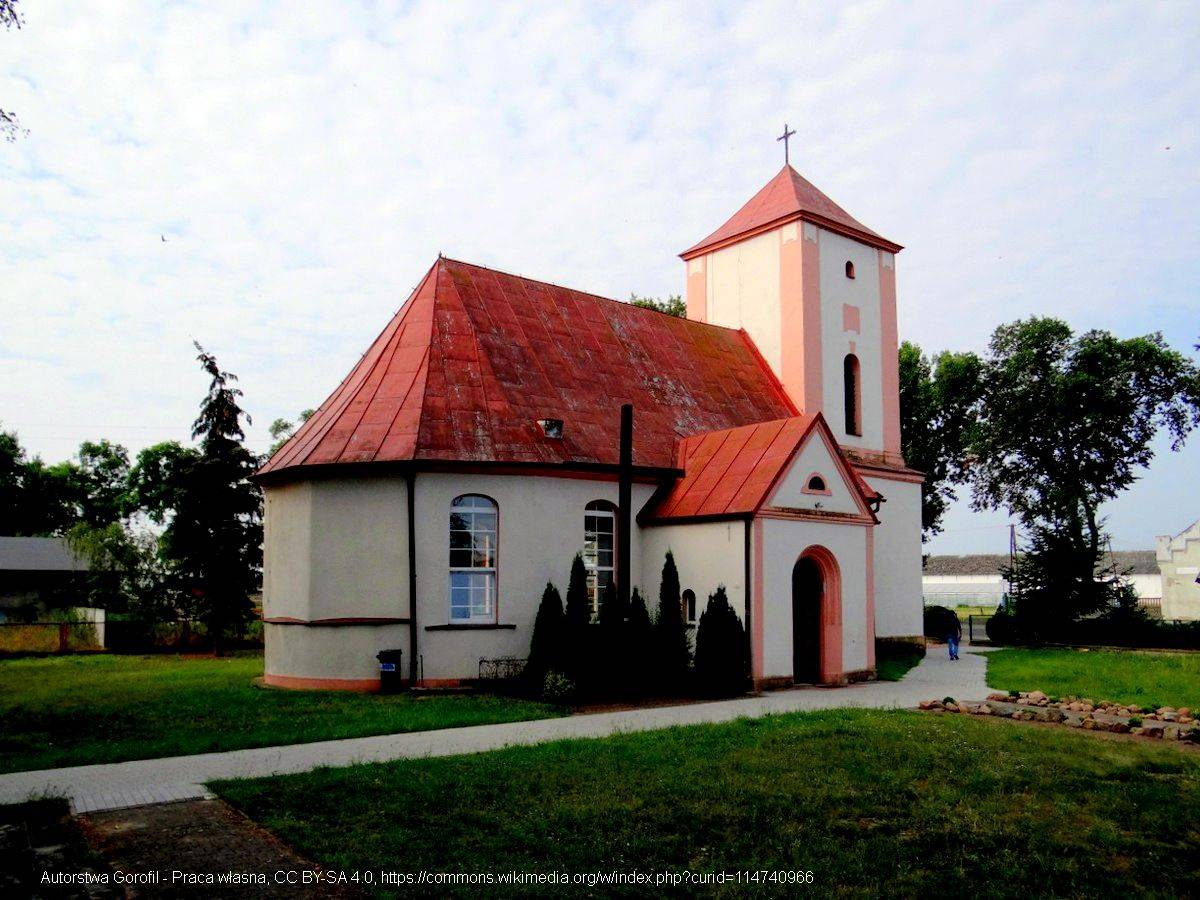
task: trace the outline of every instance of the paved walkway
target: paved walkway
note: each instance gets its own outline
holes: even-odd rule
[[[155,803],[212,797],[203,785],[217,779],[255,777],[302,772],[324,766],[340,767],[362,762],[380,762],[406,758],[456,755],[571,738],[588,738],[781,713],[845,707],[866,708],[907,708],[929,698],[981,699],[987,694],[985,657],[966,651],[959,662],[949,662],[943,648],[936,648],[900,682],[874,682],[843,687],[786,690],[749,698],[573,716],[562,718],[377,736],[0,775],[0,804],[20,802],[32,796],[66,796],[76,813],[116,809]]]

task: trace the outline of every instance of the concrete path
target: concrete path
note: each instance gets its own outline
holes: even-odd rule
[[[981,699],[987,695],[985,657],[965,650],[959,662],[949,662],[943,648],[932,647],[929,655],[900,682],[875,682],[844,687],[786,690],[749,698],[573,716],[564,718],[486,725],[145,760],[0,775],[0,804],[20,802],[32,796],[66,796],[76,813],[123,808],[145,804],[212,797],[203,785],[218,779],[256,777],[303,772],[322,766],[340,767],[363,762],[380,762],[407,758],[456,755],[564,739],[596,737],[773,714],[845,707],[866,708],[914,708],[921,700],[951,696],[962,699]]]

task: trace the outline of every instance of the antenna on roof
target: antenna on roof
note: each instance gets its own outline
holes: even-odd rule
[[[784,124],[784,133],[775,140],[779,141],[783,141],[785,146],[785,166],[789,165],[789,140],[791,136],[795,135],[795,130],[789,130],[787,123]]]

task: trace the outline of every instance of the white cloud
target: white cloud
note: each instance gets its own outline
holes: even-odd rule
[[[195,336],[242,378],[261,448],[269,420],[316,404],[333,387],[441,252],[613,296],[681,291],[683,275],[676,253],[713,229],[778,169],[780,152],[773,138],[785,120],[798,130],[792,157],[798,168],[865,223],[907,246],[899,264],[902,333],[931,348],[979,348],[998,322],[1038,312],[1128,333],[1163,328],[1177,347],[1197,338],[1200,76],[1194,65],[1200,15],[1192,5],[698,4],[81,3],[27,4],[25,29],[0,35],[0,99],[19,112],[31,135],[0,148],[0,419],[48,458],[63,458],[84,438],[105,434],[135,447],[160,437],[160,424],[185,432],[204,384],[190,351]]]

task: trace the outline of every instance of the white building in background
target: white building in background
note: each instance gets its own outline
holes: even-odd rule
[[[997,554],[977,554],[961,556],[930,556],[926,561],[922,578],[924,605],[996,607],[1009,589],[1001,574],[1002,568],[1008,565],[1009,556]],[[1159,605],[1164,605],[1163,618],[1173,618],[1165,613],[1163,579],[1160,575],[1153,551],[1115,551],[1113,561],[1118,571],[1125,572],[1137,592],[1140,604],[1154,615],[1158,615]]]
[[[1200,619],[1200,519],[1175,536],[1161,536],[1157,537],[1156,559],[1161,573],[1163,619],[1192,620]]]
[[[842,682],[872,675],[876,638],[922,640],[920,473],[906,467],[900,449],[895,243],[869,230],[787,165],[716,232],[685,252],[687,319],[440,257],[342,384],[258,473],[265,494],[264,607],[267,683],[288,687],[370,690],[378,686],[377,650],[402,649],[412,677],[432,686],[474,678],[483,658],[527,656],[538,601],[548,580],[564,591],[573,555],[584,554],[594,604],[604,584],[638,588],[653,604],[667,550],[677,561],[689,617],[722,584],[750,633],[755,683]],[[621,422],[624,403],[634,407],[631,433]]]

